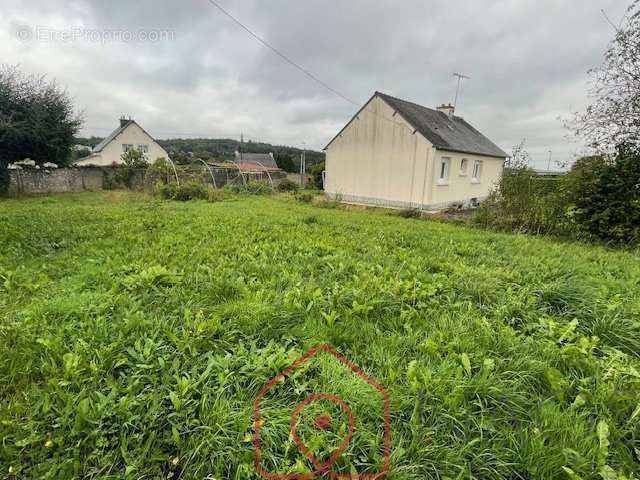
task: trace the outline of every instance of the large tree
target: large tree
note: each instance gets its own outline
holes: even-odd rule
[[[617,147],[623,144],[640,145],[640,0],[635,0],[629,8],[619,27],[615,25],[616,35],[606,51],[603,65],[590,71],[592,82],[591,95],[594,101],[584,112],[576,115],[573,127],[578,135],[586,140],[587,144],[598,151],[610,153],[615,151]]]
[[[68,93],[53,81],[48,81],[44,76],[26,75],[13,66],[1,66],[0,71],[0,168],[7,163],[30,158],[38,163],[51,162],[64,165],[69,161],[74,138],[82,123],[80,117],[75,113],[73,103]]]

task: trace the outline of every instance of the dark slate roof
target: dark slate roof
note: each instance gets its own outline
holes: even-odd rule
[[[236,151],[236,161],[241,162],[245,164],[261,164],[265,167],[270,168],[278,168],[278,167],[272,155],[268,153],[265,154],[261,153],[242,153],[242,160],[240,157],[240,153]]]
[[[451,117],[444,113],[431,109],[378,92],[375,93],[393,108],[409,123],[438,149],[474,154],[499,157],[508,157],[506,153],[462,118],[455,115]]]
[[[504,158],[508,156],[505,152],[496,145],[462,118],[455,115],[451,117],[444,113],[376,91],[372,98],[379,97],[384,101],[438,149],[442,150]],[[337,136],[326,146],[328,147]]]
[[[104,139],[97,145],[93,148],[92,153],[98,153],[100,152],[123,131],[132,123],[136,123],[132,120],[128,120],[128,121],[118,128],[112,132],[109,136]]]

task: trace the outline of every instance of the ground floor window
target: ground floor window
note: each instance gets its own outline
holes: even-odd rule
[[[472,177],[474,181],[480,181],[482,172],[482,161],[476,160],[474,163]]]
[[[461,176],[465,176],[467,175],[468,165],[468,159],[464,158],[462,158],[460,164],[460,172],[459,172]]]
[[[441,160],[439,174],[439,183],[445,183],[447,182],[449,178],[450,160],[449,158],[442,158]]]

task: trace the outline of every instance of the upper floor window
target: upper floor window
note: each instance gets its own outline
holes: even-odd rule
[[[134,146],[133,144],[122,144],[122,149],[125,153],[131,150],[133,150]]]
[[[138,150],[143,153],[148,153],[149,151],[149,146],[146,144],[139,144],[138,146]]]
[[[460,169],[459,173],[461,176],[465,176],[467,175],[468,165],[468,159],[464,158],[462,158],[460,164]]]
[[[450,163],[450,159],[448,158],[443,157],[441,160],[440,164],[439,171],[438,183],[442,184],[446,184],[448,182],[449,178]]]
[[[482,170],[482,161],[478,160],[474,161],[473,169],[472,180],[478,182],[481,180]]]

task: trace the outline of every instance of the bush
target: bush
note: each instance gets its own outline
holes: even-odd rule
[[[311,177],[311,182],[314,188],[320,190],[324,189],[322,178],[322,173],[325,169],[325,162],[321,162],[313,166],[310,171]]]
[[[0,159],[0,196],[8,192],[10,180],[9,175],[9,171],[6,164]]]
[[[496,189],[480,207],[474,221],[481,225],[532,233],[544,233],[594,239],[615,243],[637,243],[640,239],[640,147],[626,145],[619,147],[616,157],[612,159],[600,156],[585,157],[577,161],[571,171],[559,178],[540,177],[526,168],[512,169],[505,171]]]
[[[82,123],[80,116],[74,113],[73,99],[70,94],[53,80],[49,80],[43,75],[22,73],[17,67],[2,65],[0,69],[0,115],[3,119],[0,123],[0,164],[4,165],[28,158],[35,160],[38,164],[52,162],[62,166],[66,166],[71,158],[71,148]]]
[[[185,182],[179,185],[175,183],[159,184],[156,185],[156,191],[162,198],[166,199],[182,201],[186,201],[204,199],[209,199],[210,197],[208,187],[201,183],[195,182]]]
[[[296,195],[296,199],[301,202],[304,203],[312,203],[315,197],[315,195],[311,193],[307,192],[303,192]]]
[[[581,231],[598,239],[618,243],[637,243],[640,239],[640,146],[623,145],[619,148],[614,162],[599,156],[582,158],[576,163],[566,180],[567,192],[570,207],[568,213]]]
[[[175,179],[175,173],[172,166],[167,159],[163,157],[158,157],[154,163],[149,166],[148,171],[148,175],[151,175],[155,179],[165,184]]]
[[[422,213],[419,209],[407,208],[408,209],[403,209],[396,212],[393,212],[398,216],[399,216],[403,218],[420,218],[422,217]]]
[[[226,200],[229,196],[227,191],[220,189],[216,189],[208,187],[207,190],[207,202],[213,203]]]
[[[551,233],[564,234],[570,232],[571,226],[566,216],[566,201],[563,190],[563,179],[543,177],[538,176],[531,170],[527,168],[514,168],[505,170],[496,188],[482,204],[474,218],[475,222],[484,226],[538,234]]]
[[[251,182],[247,182],[246,184],[238,183],[231,184],[225,186],[225,189],[234,193],[240,194],[261,195],[269,195],[274,192],[273,188],[267,183],[256,181]]]
[[[278,192],[297,192],[299,189],[299,185],[295,182],[287,178],[283,178],[280,182],[276,188]]]

